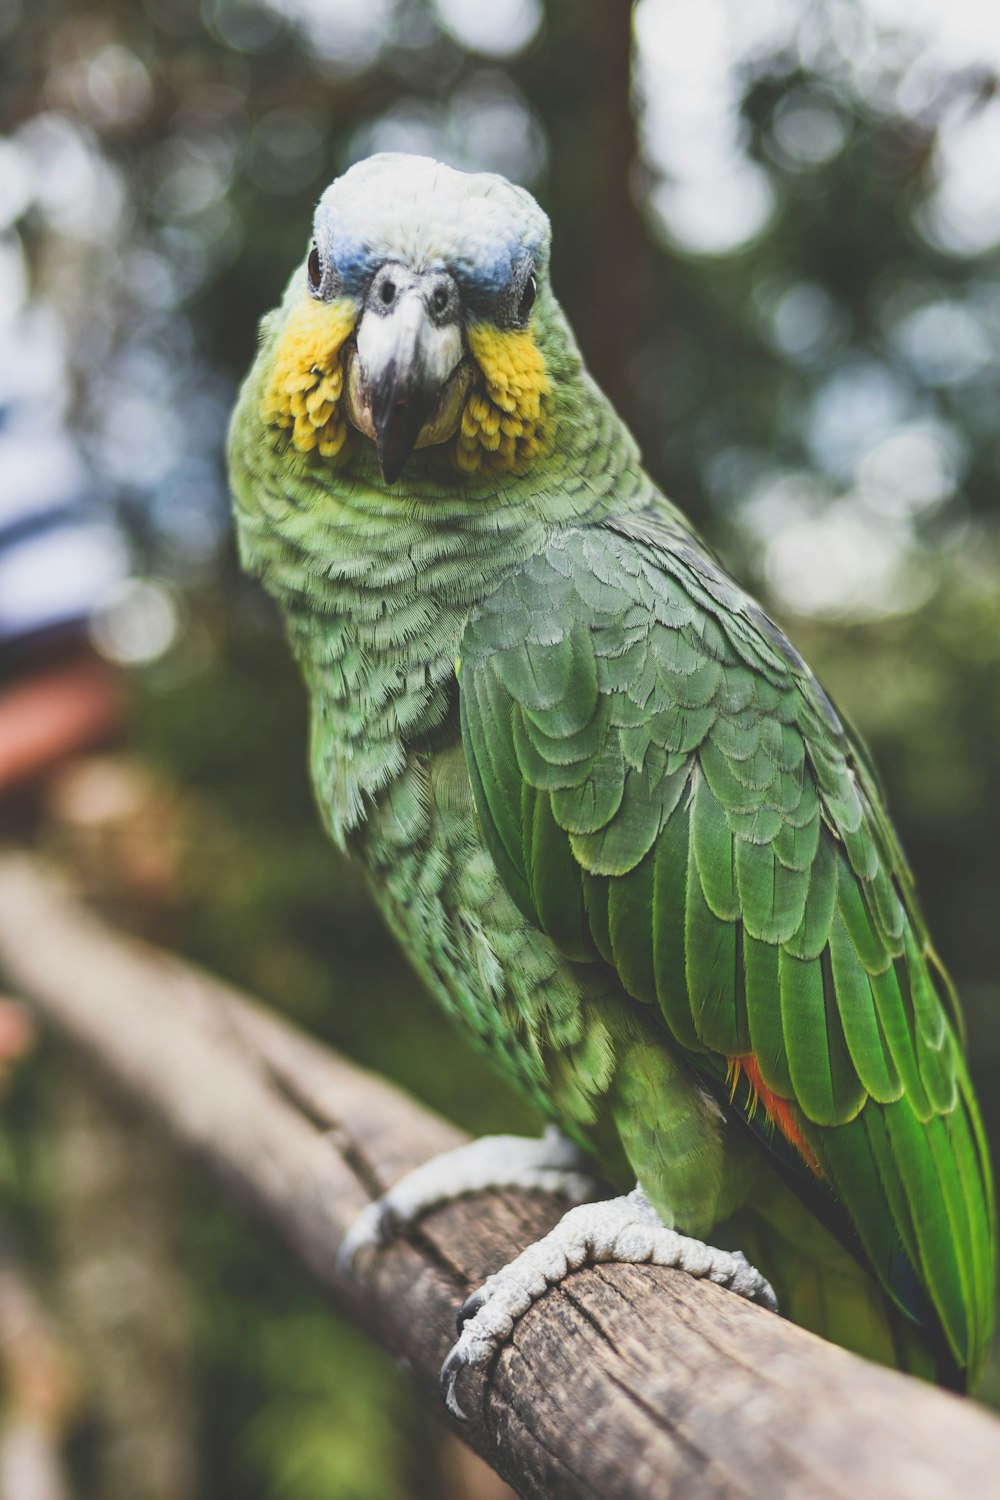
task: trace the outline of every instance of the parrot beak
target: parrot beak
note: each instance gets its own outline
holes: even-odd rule
[[[393,348],[376,373],[368,372],[368,382],[379,463],[384,481],[391,484],[399,477],[416,444],[420,432],[436,407],[441,386],[429,367],[424,348],[426,318],[419,300],[411,293],[395,317]]]
[[[449,275],[440,271],[417,275],[399,264],[384,265],[373,281],[357,334],[357,353],[368,421],[363,424],[375,440],[382,477],[389,485],[398,479],[415,447],[438,440],[434,430],[446,387],[463,357],[457,286]]]

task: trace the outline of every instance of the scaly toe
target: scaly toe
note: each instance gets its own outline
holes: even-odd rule
[[[458,1314],[459,1336],[443,1366],[440,1386],[449,1411],[460,1420],[464,1417],[456,1392],[463,1369],[485,1368],[509,1340],[519,1319],[552,1287],[561,1283],[571,1271],[589,1263],[649,1263],[672,1267],[697,1278],[705,1278],[773,1311],[778,1310],[772,1287],[741,1253],[721,1250],[667,1228],[658,1217],[645,1196],[638,1188],[632,1194],[575,1208],[566,1213],[555,1228],[492,1275],[465,1300]]]
[[[357,1259],[363,1250],[382,1248],[390,1239],[393,1220],[392,1212],[382,1199],[370,1203],[360,1212],[342,1241],[337,1256],[337,1268],[342,1275],[352,1274]]]
[[[572,1202],[587,1201],[602,1193],[602,1184],[587,1173],[584,1152],[552,1127],[540,1139],[509,1136],[484,1137],[433,1158],[404,1176],[361,1213],[342,1243],[337,1264],[342,1274],[350,1273],[361,1250],[382,1248],[396,1234],[415,1224],[425,1213],[467,1194],[505,1188],[556,1193]]]

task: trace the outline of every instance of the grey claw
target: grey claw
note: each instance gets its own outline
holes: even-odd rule
[[[481,1287],[470,1294],[461,1305],[458,1311],[456,1320],[458,1333],[461,1334],[465,1325],[482,1307],[488,1299],[488,1295],[485,1289]]]
[[[781,1315],[777,1298],[769,1283],[766,1283],[757,1299],[758,1304],[766,1310],[777,1315]]]
[[[466,1421],[467,1417],[455,1394],[458,1381],[466,1362],[457,1349],[452,1349],[443,1364],[440,1376],[440,1386],[442,1397],[449,1412],[459,1421]]]

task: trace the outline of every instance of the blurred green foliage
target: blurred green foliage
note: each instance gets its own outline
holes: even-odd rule
[[[319,833],[304,768],[304,699],[271,609],[239,575],[229,548],[221,457],[225,415],[253,348],[255,326],[306,249],[312,203],[333,173],[372,148],[417,148],[527,180],[554,219],[554,281],[595,371],[636,429],[651,469],[781,619],[876,752],[939,945],[967,1002],[972,1062],[997,1156],[1000,1150],[1000,562],[997,420],[1000,392],[1000,200],[969,178],[997,123],[995,61],[962,57],[919,29],[881,30],[861,0],[767,6],[646,0],[637,9],[632,81],[627,7],[619,0],[442,1],[148,0],[141,4],[0,1],[0,179],[12,207],[0,246],[0,271],[25,308],[44,305],[60,321],[70,424],[168,614],[159,635],[129,615],[103,631],[104,648],[135,667],[131,743],[187,788],[196,811],[183,877],[181,945],[193,958],[269,1000],[344,1051],[400,1081],[472,1130],[533,1124],[433,1009],[381,930],[357,877]],[[202,1492],[218,1499],[369,1500],[458,1492],[442,1465],[436,1433],[383,1357],[327,1310],[274,1246],[256,1241],[203,1181],[191,1180],[184,1238],[196,1308]],[[15,1161],[4,1174],[30,1243],[43,1255],[47,1179],[36,1141],[48,1063],[30,1067],[11,1106]]]

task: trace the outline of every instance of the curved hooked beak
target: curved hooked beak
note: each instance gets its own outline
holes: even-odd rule
[[[353,414],[358,425],[374,437],[383,479],[389,484],[398,479],[414,448],[450,435],[439,427],[456,425],[450,419],[442,425],[442,407],[453,404],[445,400],[445,391],[463,356],[457,287],[448,273],[435,272],[418,275],[397,264],[383,267],[372,284],[357,334],[357,356],[360,369],[363,409]]]

